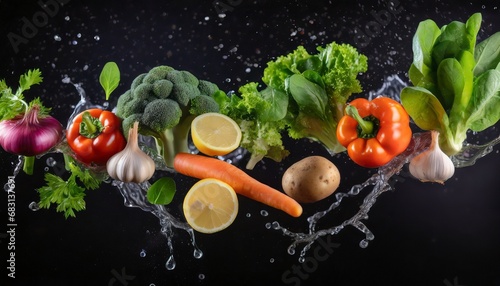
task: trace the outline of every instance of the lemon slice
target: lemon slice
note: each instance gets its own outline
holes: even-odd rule
[[[226,183],[217,179],[207,178],[199,181],[193,185],[184,198],[183,207],[183,212],[188,224],[195,230],[204,233],[212,233],[220,231],[232,224],[238,213],[238,198],[233,188]]]
[[[226,155],[239,147],[242,136],[241,130],[237,123],[234,120],[227,116],[219,113],[205,113],[198,116],[192,121],[191,128],[191,135],[194,144],[199,151],[210,156],[221,156]]]

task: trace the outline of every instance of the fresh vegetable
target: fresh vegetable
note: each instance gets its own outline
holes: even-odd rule
[[[354,162],[363,167],[372,168],[383,166],[406,149],[411,141],[412,133],[409,123],[409,117],[401,104],[394,100],[387,97],[378,97],[370,101],[363,98],[359,98],[352,101],[346,108],[346,115],[340,120],[337,130],[337,137],[339,142],[347,148],[348,155]]]
[[[104,66],[99,78],[99,81],[105,92],[105,96],[106,100],[108,100],[111,93],[118,87],[120,80],[120,72],[118,67],[116,63],[114,62],[109,62],[104,65]]]
[[[292,216],[297,217],[302,214],[302,208],[300,204],[285,194],[277,190],[254,179],[242,170],[231,164],[221,160],[214,158],[186,153],[180,153],[175,156],[174,163],[174,168],[178,173],[193,177],[200,179],[213,178],[220,180],[228,184],[239,194],[267,205],[284,211]]]
[[[432,140],[429,148],[413,158],[409,164],[409,170],[412,175],[423,182],[435,182],[443,184],[447,180],[453,176],[455,168],[451,159],[439,148],[439,132],[434,130],[430,132]]]
[[[40,196],[39,207],[49,209],[52,204],[56,204],[57,206],[56,211],[64,213],[65,218],[76,216],[75,212],[83,210],[87,207],[84,199],[86,189],[97,189],[102,181],[101,177],[86,168],[83,169],[76,164],[72,159],[69,159],[66,165],[71,173],[70,177],[66,180],[63,179],[51,173],[46,173],[45,176],[46,186],[42,187],[37,190]],[[80,181],[85,187],[79,186]]]
[[[138,141],[138,122],[135,122],[132,129],[129,129],[128,140],[125,148],[112,156],[106,163],[106,169],[110,177],[127,183],[132,182],[137,183],[141,183],[150,179],[155,174],[155,162],[139,148]]]
[[[176,185],[175,181],[171,178],[167,177],[163,177],[156,181],[155,181],[153,185],[148,189],[147,193],[147,197],[148,201],[152,204],[157,204],[164,205],[168,204],[172,201],[176,191]]]
[[[329,196],[336,191],[339,186],[341,177],[338,168],[329,160],[321,156],[309,156],[291,165],[285,172],[282,177],[282,185],[284,192],[300,203],[312,203],[323,199]]]
[[[159,66],[152,69],[147,73],[142,74],[135,78],[129,90],[118,98],[116,115],[123,119],[123,129],[126,133],[135,121],[139,121],[139,134],[155,137],[158,152],[164,159],[167,166],[172,167],[175,154],[189,151],[187,141],[192,120],[198,115],[209,112],[219,112],[219,106],[212,97],[217,93],[222,93],[215,84],[203,80],[199,80],[192,74],[186,71],[179,71],[167,66]]]
[[[401,102],[417,126],[424,130],[437,130],[440,134],[439,138],[441,149],[448,155],[453,155],[461,150],[469,129],[478,132],[494,125],[500,118],[500,43],[500,31],[476,45],[476,40],[482,20],[481,14],[475,13],[465,23],[454,21],[440,28],[431,20],[426,20],[420,23],[413,38],[413,62],[409,70],[409,77],[414,86],[405,87],[401,93]]]
[[[288,153],[283,145],[281,134],[287,131],[289,136],[294,139],[309,138],[320,142],[332,153],[343,151],[344,147],[338,143],[335,135],[337,124],[342,116],[343,109],[347,100],[351,94],[361,92],[361,87],[357,78],[358,74],[367,71],[367,60],[366,56],[359,54],[355,48],[346,44],[331,43],[323,47],[317,47],[318,54],[309,54],[302,45],[288,55],[279,57],[274,61],[269,62],[264,72],[263,81],[266,86],[259,90],[258,83],[249,83],[243,86],[239,90],[240,95],[220,96],[216,98],[221,108],[221,113],[227,114],[238,122],[243,132],[242,147],[250,151],[252,155],[246,167],[252,169],[263,157],[268,157],[276,161],[283,159]]]
[[[120,120],[116,115],[109,111],[98,109],[89,109],[78,114],[72,121],[67,130],[66,136],[68,144],[75,154],[76,159],[88,165],[105,166],[109,158],[122,150],[126,146],[126,141],[120,129]]]
[[[0,145],[6,152],[24,156],[24,160],[23,169],[25,173],[32,174],[34,165],[35,156],[40,155],[48,151],[61,141],[63,133],[63,128],[60,122],[56,119],[48,114],[50,109],[43,106],[39,98],[36,98],[28,104],[24,99],[23,92],[29,89],[32,85],[39,84],[43,79],[39,70],[30,70],[21,76],[19,82],[19,86],[14,94],[3,79],[0,82]]]

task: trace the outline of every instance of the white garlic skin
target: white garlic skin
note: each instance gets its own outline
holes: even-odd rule
[[[429,149],[419,154],[410,161],[409,170],[412,175],[423,182],[436,182],[442,184],[454,175],[455,168],[452,161],[439,147],[438,139],[439,137],[439,131],[431,131],[432,141]]]
[[[127,183],[133,182],[136,183],[141,183],[150,179],[153,175],[155,171],[155,164],[153,160],[139,148],[137,137],[138,122],[135,122],[133,126],[129,131],[127,145],[122,151],[112,156],[108,161],[106,165],[109,176],[117,180]]]

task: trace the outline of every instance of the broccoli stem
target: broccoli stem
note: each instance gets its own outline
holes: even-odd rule
[[[175,155],[182,152],[185,153],[189,152],[188,139],[190,130],[191,122],[194,120],[195,116],[188,116],[172,129],[168,129],[161,133],[156,138],[157,142],[157,147],[160,151],[159,153],[164,159],[165,163],[169,168],[173,168],[173,166]]]

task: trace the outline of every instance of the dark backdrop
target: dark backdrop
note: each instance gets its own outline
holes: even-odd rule
[[[425,184],[403,177],[394,191],[382,194],[366,222],[377,238],[365,250],[357,246],[363,235],[350,227],[328,241],[334,252],[301,266],[286,250],[291,241],[277,232],[266,228],[265,224],[275,220],[295,230],[305,230],[307,216],[324,209],[333,202],[333,198],[305,207],[304,217],[294,219],[240,196],[240,211],[235,223],[225,231],[211,235],[196,234],[197,242],[205,255],[200,259],[193,258],[189,237],[184,231],[175,231],[174,243],[177,266],[172,272],[164,267],[169,254],[165,238],[160,234],[158,220],[151,214],[124,206],[122,197],[115,188],[108,186],[87,193],[87,210],[68,220],[52,209],[33,212],[27,206],[38,199],[35,188],[42,186],[46,157],[38,160],[34,176],[19,175],[16,179],[16,279],[7,279],[7,285],[420,285],[500,285],[500,195],[498,191],[498,147],[472,167],[457,170],[454,178],[444,185]],[[37,1],[0,0],[0,77],[15,85],[20,74],[31,68],[40,68],[45,78],[43,84],[28,91],[27,97],[38,95],[53,108],[54,116],[65,124],[73,106],[79,99],[73,86],[60,82],[65,75],[81,85],[96,104],[104,102],[97,76],[106,61],[117,61],[122,73],[122,81],[110,103],[114,105],[118,94],[123,93],[135,76],[157,65],[168,64],[214,82],[223,90],[232,90],[249,81],[259,81],[266,62],[301,45],[312,51],[315,46],[335,41],[352,44],[369,57],[369,71],[360,77],[366,93],[380,88],[386,77],[395,74],[407,81],[406,72],[412,60],[411,39],[419,21],[432,17],[440,26],[452,20],[465,21],[473,12],[482,12],[484,21],[480,34],[481,39],[500,30],[498,6],[490,1],[459,2],[455,1],[307,1],[221,0],[219,4],[213,1],[128,1],[41,0]],[[305,141],[287,142],[292,154],[280,165],[266,160],[250,174],[275,187],[280,188],[280,173],[284,167],[309,154],[328,155],[319,145]],[[343,175],[340,191],[347,191],[353,184],[363,182],[371,174],[365,169],[356,167],[342,154],[333,158]],[[7,196],[2,191],[0,207],[0,232],[1,274],[5,277],[8,254],[7,217]],[[1,183],[6,183],[17,158],[0,150]],[[341,216],[356,210],[362,198],[345,203],[336,215]],[[170,208],[180,216],[177,199]],[[266,210],[270,215],[262,216],[260,210]],[[330,221],[326,219],[320,225],[326,227]],[[179,183],[187,185],[193,181],[187,180]]]

